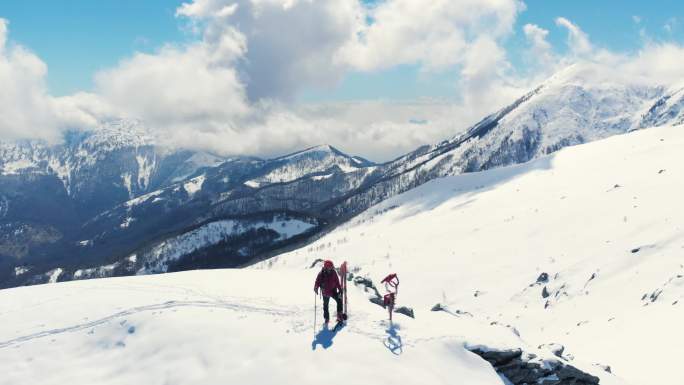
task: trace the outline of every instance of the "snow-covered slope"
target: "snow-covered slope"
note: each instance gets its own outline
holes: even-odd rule
[[[511,104],[484,119],[463,133],[433,145],[425,146],[385,164],[375,164],[358,157],[347,155],[326,144],[272,159],[237,157],[226,159],[196,152],[162,150],[146,135],[141,123],[133,121],[111,121],[92,133],[71,135],[61,147],[53,148],[37,145],[0,147],[0,216],[10,224],[0,227],[0,262],[0,287],[46,282],[47,272],[60,268],[64,272],[58,280],[70,279],[78,270],[128,274],[142,267],[126,271],[107,268],[114,264],[129,266],[129,255],[140,253],[169,237],[192,231],[199,225],[214,221],[256,216],[291,215],[320,224],[311,233],[326,232],[375,204],[438,178],[517,164],[542,157],[568,146],[585,143],[651,126],[676,125],[683,123],[684,86],[644,84],[637,80],[609,79],[593,64],[578,64],[563,70]],[[256,254],[232,255],[241,247],[218,248],[201,260],[209,265],[192,263],[183,268],[227,267],[226,260],[249,263],[283,251],[284,244],[252,248]],[[23,228],[31,230],[17,238],[13,234]]]
[[[575,64],[556,74],[511,104],[486,117],[463,133],[433,145],[422,147],[382,166],[381,171],[383,177],[376,183],[351,196],[329,209],[331,215],[354,215],[358,207],[366,207],[437,178],[485,170],[524,162],[541,157],[568,146],[585,143],[623,133],[640,128],[681,123],[673,113],[663,114],[656,122],[646,113],[677,89],[626,81],[599,80],[599,69],[593,64]]]
[[[207,271],[50,284],[0,291],[0,360],[3,371],[0,384],[123,384],[288,383],[516,384],[603,384],[678,384],[679,358],[683,355],[684,289],[684,206],[679,203],[684,186],[684,131],[681,126],[649,128],[557,151],[572,132],[585,129],[586,120],[566,132],[564,124],[595,112],[593,122],[600,122],[590,140],[639,128],[651,109],[649,101],[609,102],[611,92],[554,110],[554,118],[539,125],[536,142],[527,116],[538,111],[544,96],[541,88],[481,123],[466,134],[385,165],[348,170],[318,171],[293,181],[256,187],[243,185],[256,169],[261,176],[282,164],[241,158],[119,206],[120,211],[102,214],[125,236],[129,230],[149,231],[151,217],[168,222],[202,218],[207,222],[159,237],[160,242],[146,245],[153,258],[176,258],[175,250],[191,250],[254,229],[248,226],[232,227],[232,219],[216,219],[232,210],[262,208],[284,196],[309,199],[286,201],[279,209],[316,210],[335,194],[359,194],[356,188],[376,188],[366,174],[369,168],[387,189],[375,190],[379,199],[389,198],[309,245],[258,264],[251,269]],[[350,323],[340,331],[314,330],[314,306],[311,289],[320,259],[349,260],[359,285],[350,284]],[[395,314],[395,325],[387,324],[385,310],[368,300],[377,296],[368,286],[394,271],[401,278],[398,305],[412,308],[416,318]],[[140,269],[146,254],[127,255],[114,263],[72,271],[60,266],[38,272],[43,282],[108,275],[121,268]],[[299,213],[285,221],[263,221],[264,236],[273,239],[295,237],[316,221]],[[76,247],[90,249],[104,238],[83,238]],[[553,98],[580,96],[583,92],[571,87]],[[45,231],[27,238],[36,243],[53,235]],[[614,121],[600,114],[602,101],[610,108]],[[502,379],[482,357],[490,359],[499,373],[518,376]],[[19,276],[31,274],[31,266],[12,270]],[[355,211],[374,201],[358,199]],[[0,201],[0,214],[15,203]],[[630,125],[620,117],[634,109]],[[522,165],[494,168],[528,159],[535,159]],[[490,169],[437,179],[440,175]],[[179,211],[163,211],[179,201]],[[221,194],[224,186],[242,186]],[[517,108],[532,108],[520,116]]]
[[[340,171],[346,173],[356,171],[362,168],[373,166],[373,163],[361,158],[347,155],[328,145],[321,145],[288,155],[271,160],[278,165],[266,173],[246,182],[245,185],[255,188],[268,184],[289,182],[300,178],[310,174]]]
[[[317,258],[345,259],[376,283],[388,273],[397,272],[401,280],[399,303],[424,311],[438,303],[453,314],[471,313],[474,318],[516,327],[522,338],[534,346],[553,342],[565,345],[566,352],[586,361],[611,365],[613,372],[633,384],[680,383],[679,360],[684,354],[684,334],[680,333],[684,318],[684,207],[681,203],[684,179],[684,126],[647,129],[560,151],[525,164],[435,180],[377,205],[307,247],[273,258],[255,267],[280,272],[308,268]]]
[[[642,128],[667,124],[672,124],[679,125],[684,124],[684,83],[679,85],[670,87],[648,110],[643,116],[639,126]]]
[[[538,356],[530,359],[540,367],[556,368],[563,366],[573,376],[577,372],[547,350],[528,346],[508,328],[473,319],[419,309],[414,320],[398,314],[391,326],[383,309],[366,301],[364,291],[352,285],[349,291],[350,319],[348,325],[337,332],[323,329],[320,314],[314,327],[314,296],[311,288],[317,270],[294,271],[224,270],[185,272],[154,276],[105,279],[16,288],[0,291],[3,326],[0,330],[0,360],[3,371],[0,385],[147,384],[151,385],[190,384],[346,384],[373,385],[383,383],[412,385],[435,384],[505,385],[489,363],[467,349],[525,350]],[[624,383],[590,364],[578,365],[602,378],[601,385],[618,385]],[[551,374],[545,383],[555,383]]]

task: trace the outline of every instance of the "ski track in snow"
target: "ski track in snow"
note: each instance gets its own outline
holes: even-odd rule
[[[59,334],[78,331],[98,326],[112,321],[118,318],[126,317],[144,312],[176,308],[189,307],[223,309],[244,312],[254,312],[280,316],[285,316],[294,314],[297,310],[285,310],[281,309],[257,307],[225,302],[197,301],[168,301],[163,303],[134,307],[94,321],[62,328],[44,331],[0,342],[0,349],[6,348],[21,343],[32,340],[51,336]]]

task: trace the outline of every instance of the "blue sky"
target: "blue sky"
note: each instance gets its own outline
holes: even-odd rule
[[[667,86],[684,80],[684,1],[563,0],[383,0],[0,0],[0,100],[0,138],[60,140],[69,129],[91,130],[112,119],[136,119],[167,145],[228,154],[274,156],[325,142],[377,160],[391,158],[423,144],[436,142],[451,136],[528,92],[554,73],[574,64],[590,66],[600,79]]]
[[[65,95],[81,90],[91,90],[93,73],[99,70],[115,66],[118,61],[138,51],[151,52],[166,42],[179,43],[197,38],[184,30],[182,21],[174,16],[176,9],[183,1],[165,0],[66,0],[62,1],[42,0],[4,0],[0,5],[0,16],[10,21],[10,40],[33,50],[48,66],[49,72],[47,79],[49,90],[53,95]],[[596,45],[616,51],[634,51],[642,44],[640,30],[644,30],[650,39],[684,41],[684,2],[675,0],[639,1],[612,0],[600,1],[583,0],[569,1],[529,0],[516,21],[516,33],[503,44],[508,50],[509,60],[515,65],[522,65],[522,52],[526,44],[521,29],[524,24],[533,23],[550,31],[548,40],[559,53],[565,50],[566,32],[555,26],[554,19],[560,16],[570,19],[587,33]],[[455,73],[448,71],[437,74],[420,73],[419,66],[402,65],[391,69],[366,73],[351,72],[335,87],[328,89],[311,89],[303,91],[299,97],[304,101],[374,99],[455,98],[453,84],[456,80]]]

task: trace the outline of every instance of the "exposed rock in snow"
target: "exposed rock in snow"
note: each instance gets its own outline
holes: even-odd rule
[[[534,384],[561,385],[598,385],[600,381],[598,377],[584,372],[571,365],[568,365],[558,360],[540,359],[534,354],[523,354],[522,350],[518,349],[514,350],[506,350],[484,349],[480,347],[476,347],[469,350],[488,361],[495,369],[499,373],[514,385]]]
[[[555,343],[551,343],[549,344],[543,344],[538,347],[540,349],[547,349],[557,357],[559,358],[563,358],[563,352],[565,351],[565,347],[563,345]]]
[[[396,313],[397,313],[405,315],[412,318],[415,318],[415,315],[413,309],[405,306],[401,306],[394,309],[395,314]]]
[[[547,283],[549,280],[549,275],[546,273],[544,272],[540,274],[536,281],[536,283]]]

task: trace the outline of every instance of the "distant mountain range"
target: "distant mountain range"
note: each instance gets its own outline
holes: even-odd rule
[[[324,145],[276,158],[237,157],[225,158],[196,151],[172,150],[156,145],[140,121],[108,121],[90,132],[68,134],[59,146],[34,141],[0,142],[0,287],[110,276],[141,274],[192,269],[243,266],[307,243],[376,203],[436,178],[525,162],[554,152],[562,148],[648,127],[684,123],[684,87],[590,82],[592,67],[575,65],[556,75],[510,105],[483,119],[464,133],[430,146],[425,146],[389,162],[377,164]]]

